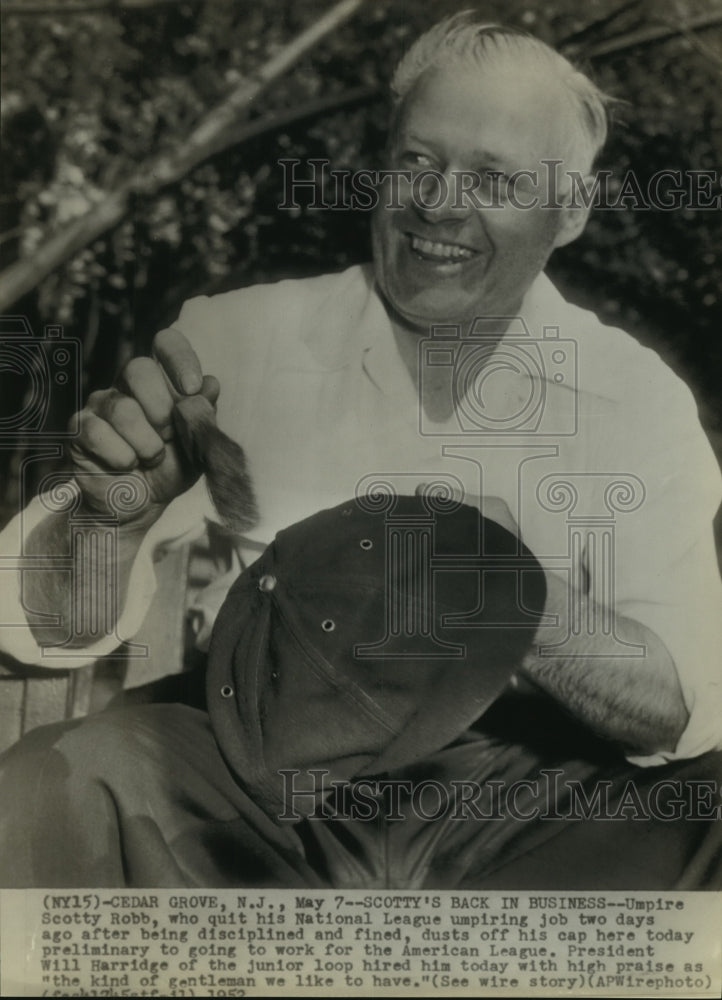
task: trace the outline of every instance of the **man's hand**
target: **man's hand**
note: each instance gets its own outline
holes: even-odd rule
[[[42,572],[22,573],[21,580],[22,601],[27,612],[39,613],[45,620],[30,626],[39,644],[82,647],[99,639],[93,630],[69,633],[75,606],[89,607],[100,584],[105,590],[112,585],[115,592],[107,613],[113,616],[123,605],[133,564],[146,533],[171,500],[190,487],[200,474],[180,445],[173,414],[175,403],[201,393],[213,405],[220,393],[217,379],[202,374],[199,360],[185,337],[175,329],[161,331],[154,340],[152,357],[134,358],[123,371],[116,387],[93,393],[79,416],[79,434],[69,448],[73,474],[82,493],[86,514],[102,516],[110,512],[119,519],[114,568],[103,568],[103,573],[113,572],[112,581],[95,579],[93,565],[88,566],[81,582],[69,588],[66,573]],[[47,570],[53,570],[57,556],[68,557],[69,538],[68,512],[58,512],[43,519],[30,534],[26,542],[28,555],[48,559]],[[117,508],[109,509],[110,489],[131,474],[144,480],[149,493],[146,504],[121,516]],[[58,619],[59,625],[47,625],[48,615]],[[90,630],[91,615],[82,618]],[[115,621],[105,621],[105,627],[111,627]]]
[[[546,613],[558,618],[558,626],[540,626],[535,639],[534,648],[525,659],[522,675],[544,690],[599,735],[621,746],[628,754],[645,755],[674,750],[689,719],[673,660],[660,638],[638,621],[615,614],[615,631],[627,641],[638,646],[644,652],[640,657],[604,655],[604,635],[578,634],[561,655],[554,656],[552,646],[570,636],[570,610],[572,602],[582,600],[582,620],[602,622],[603,612],[590,596],[572,594],[567,583],[553,573],[547,572],[547,588]]]
[[[173,328],[158,332],[153,343],[153,357],[138,357],[130,361],[121,374],[116,387],[93,392],[78,417],[80,431],[69,448],[74,475],[83,494],[84,504],[91,513],[107,513],[106,498],[109,485],[130,472],[145,479],[149,500],[145,509],[126,516],[128,520],[138,520],[145,528],[156,520],[170,501],[183,492],[198,478],[200,470],[191,468],[179,444],[173,418],[173,409],[178,399],[202,393],[213,405],[219,396],[219,383],[211,376],[203,376],[198,358],[183,334]]]
[[[547,592],[545,614],[547,620],[557,619],[558,626],[543,625],[538,629],[533,645],[513,683],[516,688],[530,686],[542,689],[592,730],[632,754],[645,755],[674,750],[689,718],[673,660],[659,637],[637,621],[615,614],[616,627],[628,641],[643,648],[645,655],[638,657],[619,657],[604,655],[595,635],[578,634],[562,656],[549,655],[549,647],[568,638],[571,633],[570,613],[573,602],[582,601],[584,620],[603,621],[603,609],[588,595],[573,594],[568,583],[554,573],[546,571]],[[521,538],[521,533],[506,503],[497,497],[484,497],[481,506],[483,513]]]

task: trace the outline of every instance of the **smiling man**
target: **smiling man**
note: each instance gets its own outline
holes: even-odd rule
[[[559,56],[525,38],[490,31],[483,52],[460,63],[437,65],[438,57],[414,79],[404,63],[395,77],[397,102],[390,147],[391,169],[410,172],[413,180],[400,195],[402,211],[380,211],[375,216],[373,234],[375,272],[379,289],[404,325],[428,335],[430,321],[470,323],[476,316],[515,316],[527,291],[555,248],[571,241],[583,228],[585,217],[580,210],[553,208],[543,189],[549,162],[561,159],[566,170],[591,170],[590,142],[583,135],[582,105],[574,109],[568,83],[557,77]],[[506,204],[512,183],[517,196],[522,180],[526,189],[516,203],[536,206],[525,209]],[[603,115],[602,96],[587,88],[598,115]],[[464,177],[479,179],[473,187],[464,188]],[[570,116],[579,119],[576,131],[569,130]],[[415,178],[428,176],[427,191]]]
[[[357,495],[441,490],[503,526],[544,570],[546,601],[542,622],[525,602],[525,570],[518,569],[514,626],[534,638],[497,703],[487,710],[459,697],[451,683],[436,703],[443,742],[426,733],[403,780],[436,773],[482,784],[492,775],[532,785],[551,766],[593,795],[596,782],[643,789],[660,808],[620,823],[586,813],[570,824],[490,825],[480,813],[470,824],[446,826],[436,865],[432,837],[410,822],[406,836],[301,820],[296,875],[289,876],[288,851],[262,884],[401,885],[408,887],[695,888],[716,886],[721,879],[711,813],[669,832],[669,802],[653,794],[700,782],[719,788],[721,591],[710,526],[720,498],[720,477],[689,391],[654,353],[564,300],[542,272],[551,253],[583,231],[587,212],[568,202],[567,174],[588,175],[606,135],[605,96],[563,58],[533,37],[462,16],[442,22],[415,43],[396,71],[389,162],[393,198],[382,196],[373,221],[373,263],[333,275],[252,288],[187,303],[173,328],[157,334],[153,357],[132,360],[116,387],[90,395],[71,449],[78,501],[90,519],[113,512],[108,487],[131,476],[147,493],[145,505],[119,515],[117,581],[123,609],[113,635],[99,643],[73,626],[73,605],[63,573],[24,574],[22,601],[3,612],[19,622],[24,611],[61,613],[61,625],[9,630],[8,647],[20,660],[65,668],[111,652],[119,636],[133,636],[153,592],[152,553],[158,544],[188,537],[219,517],[177,440],[174,408],[180,396],[202,393],[216,405],[218,424],[246,450],[261,514],[257,527],[235,540],[242,564],[253,561],[279,530]],[[217,819],[233,808],[198,762],[214,762],[206,716],[166,707],[124,727],[117,714],[103,732],[104,755],[92,780],[135,797],[140,760],[157,798],[165,760],[176,789],[192,765],[194,792]],[[36,501],[25,511],[26,552],[39,557],[68,551],[68,518]],[[225,846],[234,863],[217,856],[187,871],[166,837],[164,848],[179,884],[234,884],[245,842]],[[33,761],[51,752],[73,775],[104,724],[98,720],[67,735],[34,738]],[[461,627],[469,629],[512,627],[506,619],[490,621],[483,574]],[[227,717],[228,684],[208,688],[210,718]],[[389,700],[401,678],[397,652],[383,663]],[[338,862],[339,845],[349,837],[368,864]],[[291,700],[303,733],[302,683]],[[416,868],[411,843],[432,845]],[[54,819],[38,808],[38,829],[54,829]],[[328,740],[341,739],[330,702]],[[470,544],[466,566],[490,554]],[[90,829],[87,856],[99,854]],[[65,656],[53,658],[52,644],[61,642]],[[85,790],[78,811],[91,815]],[[88,647],[74,661],[68,647]]]

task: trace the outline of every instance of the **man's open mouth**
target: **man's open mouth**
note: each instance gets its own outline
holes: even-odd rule
[[[408,234],[412,251],[420,258],[437,263],[456,263],[473,259],[479,253],[464,246],[454,243],[450,243],[429,240],[412,234]]]

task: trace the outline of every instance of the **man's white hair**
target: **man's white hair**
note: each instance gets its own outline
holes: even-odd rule
[[[458,66],[460,61],[487,67],[500,60],[516,59],[521,67],[547,71],[561,84],[578,124],[573,141],[576,153],[583,162],[583,169],[589,169],[607,137],[608,125],[607,108],[613,101],[567,59],[541,40],[518,29],[477,21],[473,11],[465,11],[442,20],[417,39],[398,64],[391,82],[392,96],[397,107],[417,80],[427,69]]]

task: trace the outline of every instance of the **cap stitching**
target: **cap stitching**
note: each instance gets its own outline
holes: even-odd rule
[[[314,645],[309,647],[299,634],[300,629],[294,616],[281,606],[274,591],[273,600],[283,621],[292,637],[304,656],[309,666],[315,674],[335,688],[341,696],[346,696],[358,705],[360,709],[391,733],[397,735],[401,730],[390,722],[389,716],[373,698],[351,679],[347,678],[341,679],[333,666]]]

